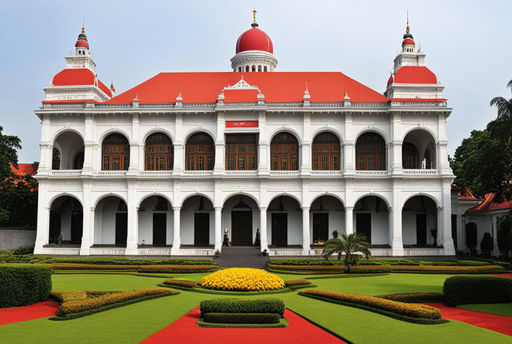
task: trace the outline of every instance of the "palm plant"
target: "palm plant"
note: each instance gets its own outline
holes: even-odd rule
[[[338,260],[341,259],[341,255],[345,253],[344,263],[346,272],[349,273],[351,265],[354,265],[357,259],[359,253],[363,254],[367,258],[371,255],[369,250],[370,244],[366,240],[366,236],[355,233],[349,234],[343,233],[341,239],[337,238],[331,239],[326,241],[322,254],[327,259],[331,254],[336,253],[338,254]]]
[[[495,97],[491,100],[490,105],[492,106],[496,106],[498,110],[498,114],[497,118],[500,119],[512,119],[512,98],[508,100],[503,97]],[[512,89],[512,80],[510,80],[506,86]]]

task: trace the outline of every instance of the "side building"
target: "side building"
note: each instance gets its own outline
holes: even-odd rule
[[[40,165],[38,170],[39,200],[36,253],[78,255],[209,255],[222,251],[223,238],[226,233],[233,245],[253,245],[259,232],[262,249],[275,256],[320,254],[318,244],[332,237],[332,231],[365,234],[375,256],[451,255],[455,254],[451,231],[451,184],[454,178],[447,159],[446,121],[451,112],[443,95],[443,86],[425,65],[425,54],[416,46],[408,25],[384,94],[375,91],[339,72],[279,72],[271,38],[255,22],[238,38],[230,72],[200,73],[161,73],[115,97],[113,85],[106,87],[97,77],[84,30],[79,35],[74,55],[66,57],[66,66],[45,89],[46,98],[35,112],[42,124]]]

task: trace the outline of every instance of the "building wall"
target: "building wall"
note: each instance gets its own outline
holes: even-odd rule
[[[22,246],[34,246],[36,238],[36,228],[0,228],[0,250],[16,249]]]

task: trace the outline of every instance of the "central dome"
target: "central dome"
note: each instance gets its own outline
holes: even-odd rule
[[[255,50],[264,51],[273,54],[273,45],[271,40],[269,36],[263,31],[258,28],[257,24],[253,24],[251,29],[247,30],[238,38],[236,45],[236,54],[246,51]]]

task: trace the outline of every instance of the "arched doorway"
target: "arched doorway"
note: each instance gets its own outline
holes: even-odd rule
[[[201,195],[195,195],[186,199],[182,204],[180,224],[181,222],[180,234],[182,246],[205,247],[210,247],[214,242],[214,225],[213,206],[211,201],[207,198]]]
[[[372,132],[362,134],[357,140],[356,145],[356,170],[386,170],[386,146],[383,138],[379,134]]]
[[[83,231],[83,209],[81,203],[76,198],[69,196],[60,196],[53,201],[50,210],[49,245],[75,245],[79,246],[81,243]]]
[[[143,246],[164,247],[172,245],[173,233],[173,213],[171,205],[166,198],[159,196],[151,196],[144,199],[141,203],[138,210],[139,232],[138,237],[139,245]]]
[[[127,239],[127,206],[124,200],[116,196],[107,196],[99,201],[95,209],[95,236],[94,234],[95,245],[104,246],[113,246],[126,247]]]
[[[271,141],[271,170],[299,170],[299,145],[297,140],[295,136],[290,133],[286,132],[281,132],[273,137]]]
[[[84,142],[81,136],[73,131],[66,131],[57,136],[54,142],[54,148],[52,162],[52,169],[58,170],[79,169],[83,169],[84,157]]]
[[[267,223],[267,228],[270,232],[268,236],[270,244],[275,247],[302,247],[302,210],[297,200],[292,197],[283,195],[275,198],[270,202],[267,212],[269,223]]]
[[[312,170],[340,170],[340,142],[337,136],[330,132],[323,132],[315,136],[312,147]]]
[[[405,203],[402,209],[402,235],[404,248],[406,246],[421,247],[437,245],[437,207],[435,202],[430,197],[422,196],[414,196]]]
[[[366,196],[358,200],[354,207],[353,215],[355,222],[355,232],[365,236],[367,241],[373,246],[385,246],[389,245],[389,212],[387,204],[380,196]]]
[[[259,228],[258,204],[253,199],[245,195],[237,195],[231,197],[225,201],[222,213],[222,220],[223,228],[227,228],[231,239],[231,244],[234,246],[251,246],[255,244],[256,234]]]
[[[405,136],[402,146],[402,153],[403,169],[436,169],[436,152],[435,141],[430,133],[422,129],[414,129]]]
[[[333,231],[337,231],[339,236],[344,232],[345,224],[345,215],[343,203],[338,198],[328,195],[318,197],[314,200],[310,208],[312,228],[312,236],[313,244],[317,243],[321,243],[333,237],[332,235]]]

